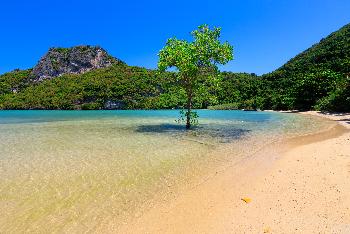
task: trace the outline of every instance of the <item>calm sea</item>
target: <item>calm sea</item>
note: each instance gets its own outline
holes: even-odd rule
[[[179,113],[175,110],[149,111],[137,111],[0,111],[0,233],[14,233],[31,232],[35,233],[103,231],[103,227],[125,221],[127,217],[140,215],[157,198],[169,199],[180,187],[199,180],[203,174],[208,173],[210,169],[220,165],[237,162],[248,157],[258,149],[272,142],[280,141],[288,137],[310,133],[329,127],[332,123],[315,118],[294,114],[268,112],[220,111],[198,110],[200,124],[189,131],[184,130],[184,126],[176,123]]]

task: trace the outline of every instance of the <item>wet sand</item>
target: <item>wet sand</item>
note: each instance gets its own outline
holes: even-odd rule
[[[140,217],[131,220],[119,228],[119,233],[350,233],[350,115],[340,114],[322,114],[315,112],[304,112],[300,114],[309,114],[334,120],[340,124],[329,131],[297,138],[291,140],[282,146],[274,147],[256,154],[254,158],[213,173],[212,177],[199,185],[178,195],[170,201],[161,201]],[[278,156],[272,152],[275,147],[280,149]]]

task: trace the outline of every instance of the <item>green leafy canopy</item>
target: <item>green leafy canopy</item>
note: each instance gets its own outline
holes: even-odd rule
[[[190,42],[183,40],[179,40],[175,38],[171,38],[167,40],[166,45],[158,54],[159,58],[158,67],[160,71],[164,71],[169,68],[176,67],[181,74],[186,77],[193,77],[197,75],[202,68],[210,68],[217,69],[216,64],[225,64],[233,59],[233,47],[228,42],[222,43],[219,41],[221,29],[216,27],[212,30],[206,25],[202,25],[196,30],[191,33],[194,38],[194,41]]]
[[[191,43],[184,40],[179,40],[175,38],[168,39],[164,48],[159,53],[159,58],[158,67],[161,72],[173,67],[177,68],[178,72],[179,84],[185,89],[187,96],[187,109],[186,114],[184,111],[180,112],[182,116],[180,119],[186,119],[186,128],[189,129],[191,125],[198,116],[197,114],[192,112],[192,101],[197,91],[204,87],[201,85],[207,81],[205,80],[216,80],[209,75],[203,81],[203,75],[201,78],[200,74],[209,74],[217,71],[217,64],[224,64],[233,59],[233,47],[228,42],[222,43],[219,41],[221,29],[219,28],[210,29],[208,25],[202,25],[198,27],[198,29],[193,31],[192,35],[194,39]]]

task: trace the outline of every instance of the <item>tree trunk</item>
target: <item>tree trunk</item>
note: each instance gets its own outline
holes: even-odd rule
[[[186,129],[190,129],[191,125],[191,117],[192,101],[192,89],[188,89],[187,92],[187,104],[186,121]]]

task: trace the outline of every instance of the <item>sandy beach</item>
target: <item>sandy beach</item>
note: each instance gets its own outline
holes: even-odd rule
[[[236,167],[230,167],[215,173],[210,179],[188,191],[181,193],[174,200],[161,202],[140,217],[134,219],[118,229],[120,233],[350,233],[350,114],[323,114],[315,112],[303,112],[302,114],[309,114],[331,119],[339,123],[336,127],[326,132],[304,137],[300,137],[289,142],[277,158],[266,160],[270,155],[261,155]]]

